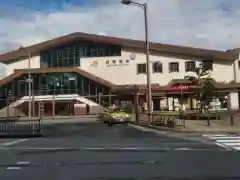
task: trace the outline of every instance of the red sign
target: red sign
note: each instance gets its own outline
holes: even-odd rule
[[[196,86],[195,85],[187,84],[176,84],[169,87],[170,90],[175,90],[180,89],[178,90],[183,89],[195,88]]]

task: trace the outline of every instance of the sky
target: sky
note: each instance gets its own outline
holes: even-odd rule
[[[75,32],[98,33],[103,33],[107,35],[135,39],[144,39],[144,18],[142,9],[138,7],[122,5],[120,0],[0,0],[0,53],[11,51],[17,49],[21,46],[27,46],[60,36]],[[214,49],[225,50],[240,47],[240,43],[239,39],[240,35],[240,0],[148,0],[149,35],[150,40],[155,42]],[[141,3],[147,0],[135,0]]]

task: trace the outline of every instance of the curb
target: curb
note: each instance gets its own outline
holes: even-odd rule
[[[187,133],[191,134],[196,133],[194,134],[198,133],[203,134],[207,133],[209,134],[222,133],[231,134],[236,133],[240,133],[240,131],[236,130],[236,131],[218,130],[214,131],[197,131],[193,130],[181,129],[173,129],[165,127],[158,127],[156,126],[143,124],[135,122],[128,122],[131,124],[137,125],[143,127],[145,127],[157,130],[161,131],[159,130],[174,132],[183,133]]]
[[[17,138],[34,138],[43,137],[43,134],[34,134],[36,135],[30,134],[0,134],[0,139],[3,138],[14,138],[12,139]]]

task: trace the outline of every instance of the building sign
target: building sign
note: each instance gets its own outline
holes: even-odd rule
[[[196,88],[196,86],[191,84],[175,84],[169,87],[170,90],[179,90],[177,89],[181,90],[179,89],[185,89]]]
[[[120,66],[125,66],[129,65],[130,60],[128,58],[127,60],[123,61],[125,60],[117,60],[119,61],[115,60],[112,60],[112,63],[109,63],[109,61],[106,65],[107,67]]]
[[[136,54],[134,53],[133,52],[130,56],[130,59],[133,60],[136,58]]]
[[[98,61],[94,60],[95,61],[92,61],[90,65],[94,67],[97,67],[98,65]]]

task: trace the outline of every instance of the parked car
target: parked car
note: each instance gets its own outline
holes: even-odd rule
[[[110,107],[106,109],[104,115],[103,114],[103,119],[104,123],[108,123],[108,125],[119,124],[127,124],[129,121],[130,115],[128,113],[124,112],[124,110],[120,107]]]

